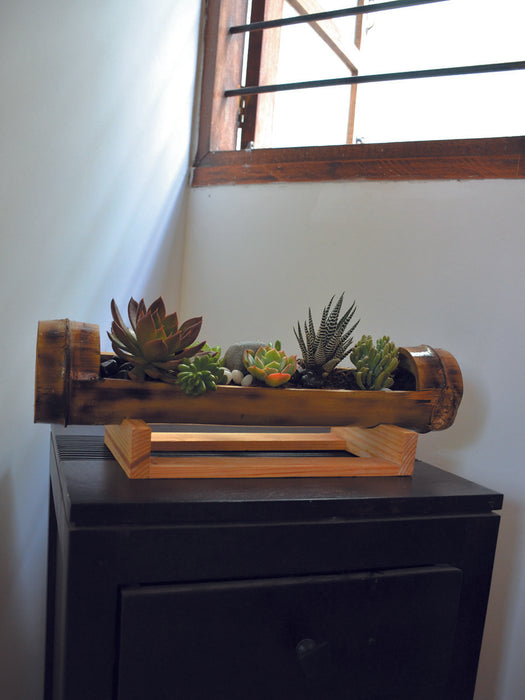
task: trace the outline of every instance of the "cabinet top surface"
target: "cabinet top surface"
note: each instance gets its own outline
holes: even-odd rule
[[[482,513],[501,509],[503,497],[498,493],[433,466],[417,461],[412,477],[273,478],[259,479],[179,479],[129,480],[103,443],[103,430],[89,426],[80,428],[52,428],[51,476],[56,499],[59,492],[69,522],[79,527],[122,525],[171,525],[305,521],[362,518],[414,517]]]

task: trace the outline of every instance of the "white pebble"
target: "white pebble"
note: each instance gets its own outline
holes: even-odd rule
[[[241,384],[243,386],[249,386],[251,385],[253,381],[253,377],[251,374],[247,374],[247,375],[243,377]]]
[[[232,372],[228,369],[225,367],[220,368],[222,369],[224,375],[224,379],[223,384],[230,384],[232,380]]]
[[[243,378],[243,372],[237,369],[233,369],[231,373],[233,383],[240,385],[241,385]]]

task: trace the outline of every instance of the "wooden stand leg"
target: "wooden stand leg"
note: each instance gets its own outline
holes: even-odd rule
[[[143,420],[127,419],[119,426],[106,426],[105,442],[129,478],[232,478],[376,476],[407,476],[413,472],[418,437],[415,432],[390,425],[383,425],[370,429],[351,427],[337,427],[326,433],[162,433],[152,434],[151,429]],[[325,457],[300,454],[306,450],[323,451],[338,451],[337,455],[329,454]],[[152,448],[156,452],[168,451],[179,453],[174,456],[151,455]],[[209,455],[194,455],[190,451],[215,451]],[[295,453],[290,455],[270,455],[271,451]],[[239,452],[261,452],[248,458]]]
[[[349,426],[332,428],[331,433],[345,440],[347,450],[358,457],[365,459],[371,458],[393,464],[398,467],[397,475],[411,475],[413,471],[417,446],[418,434],[410,430],[391,425],[382,425],[369,429]]]
[[[105,427],[105,443],[130,479],[150,478],[151,440],[152,430],[144,421],[137,419],[126,419],[119,425],[109,425]]]

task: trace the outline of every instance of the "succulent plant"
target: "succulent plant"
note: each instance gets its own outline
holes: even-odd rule
[[[398,365],[398,349],[388,336],[384,336],[374,344],[371,336],[363,335],[350,353],[350,358],[356,368],[355,374],[357,383],[361,389],[372,390],[378,390],[392,386],[393,382],[391,375]]]
[[[304,337],[299,322],[294,332],[301,350],[305,369],[312,370],[327,374],[331,371],[349,354],[353,340],[351,336],[359,321],[347,328],[356,310],[356,305],[355,301],[347,311],[339,318],[344,292],[331,310],[334,295],[330,300],[329,304],[324,308],[319,328],[315,331],[310,308],[308,312],[308,322],[304,322]]]
[[[217,352],[200,354],[179,364],[176,383],[180,386],[187,396],[198,396],[209,390],[215,391],[217,384],[225,383],[225,375],[220,364],[220,347]],[[214,347],[212,350],[218,350]]]
[[[281,345],[280,341],[276,341],[275,346],[271,343],[265,346],[261,346],[255,353],[249,349],[245,350],[243,357],[243,361],[244,365],[250,374],[260,381],[264,382],[269,386],[276,387],[288,382],[296,370],[297,364],[296,355],[287,356],[281,349]]]
[[[111,308],[113,319],[111,330],[108,334],[115,354],[133,366],[128,375],[131,379],[143,381],[147,376],[170,383],[175,383],[177,377],[176,370],[181,361],[198,353],[205,344],[204,341],[193,346],[202,325],[202,317],[191,318],[179,326],[176,312],[167,316],[163,300],[160,296],[147,309],[143,299],[138,303],[131,297],[128,306],[128,312],[131,328],[127,327],[114,299],[111,303]]]

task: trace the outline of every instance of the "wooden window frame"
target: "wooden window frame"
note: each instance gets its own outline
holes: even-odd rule
[[[519,179],[525,177],[525,136],[328,146],[236,150],[239,99],[223,97],[225,86],[240,85],[244,38],[242,34],[228,35],[228,26],[245,23],[247,0],[207,0],[198,142],[191,185],[196,187],[214,185],[349,180],[428,180],[473,179]],[[262,41],[261,54],[268,49]],[[255,109],[253,102],[248,108]]]

